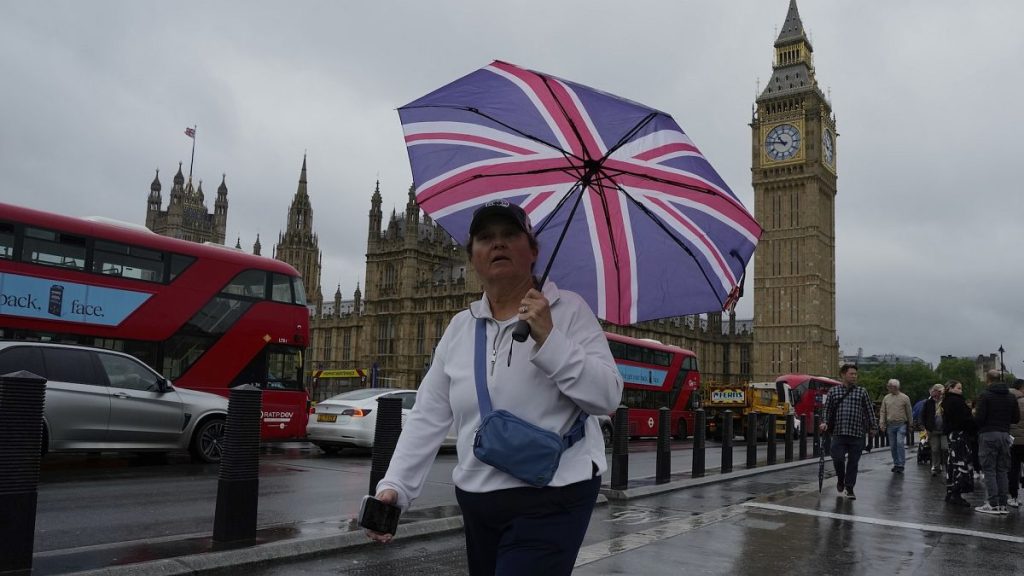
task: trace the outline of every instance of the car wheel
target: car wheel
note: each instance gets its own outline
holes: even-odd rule
[[[221,460],[225,426],[225,419],[217,417],[203,421],[194,431],[190,449],[193,459],[207,463],[216,463]]]
[[[336,446],[328,445],[319,445],[318,447],[327,455],[331,456],[339,454],[342,450],[342,448]]]

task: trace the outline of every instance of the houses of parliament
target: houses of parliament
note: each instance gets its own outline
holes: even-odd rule
[[[771,380],[782,373],[834,374],[839,363],[835,323],[835,266],[836,125],[831,105],[818,86],[812,59],[813,48],[801,22],[795,0],[791,0],[783,26],[775,43],[771,79],[757,98],[750,123],[755,217],[765,230],[754,257],[754,320],[737,320],[734,313],[668,318],[624,326],[605,324],[606,330],[638,338],[648,338],[696,351],[704,380],[730,383]],[[384,216],[379,181],[369,197],[365,277],[350,295],[343,295],[340,285],[329,300],[321,293],[321,256],[306,179],[307,167],[303,157],[298,186],[286,216],[285,230],[280,234],[272,256],[292,264],[304,277],[311,314],[311,340],[306,359],[307,369],[337,375],[342,388],[365,385],[355,371],[372,375],[378,385],[415,389],[431,363],[431,355],[450,319],[482,293],[464,250],[416,204],[414,190],[410,188],[404,212]],[[146,223],[155,232],[193,240],[223,242],[228,207],[226,182],[219,187],[213,215],[206,211],[202,190],[184,182],[179,166],[167,211],[161,211],[159,179],[152,184]],[[252,251],[262,251],[258,237]]]

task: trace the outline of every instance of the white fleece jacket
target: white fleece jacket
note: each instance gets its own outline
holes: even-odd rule
[[[488,387],[494,409],[506,409],[522,419],[561,435],[567,432],[580,409],[592,415],[613,413],[621,401],[623,383],[599,323],[579,294],[559,290],[553,282],[547,282],[542,291],[549,301],[554,328],[542,347],[532,339],[514,345],[511,335],[516,319],[499,323],[493,317],[486,295],[453,318],[438,344],[432,364],[419,387],[416,403],[407,420],[385,477],[378,483],[377,490],[392,489],[398,493],[398,505],[404,510],[418,497],[439,447],[454,421],[458,432],[458,463],[451,474],[456,487],[469,492],[486,492],[529,485],[474,458],[473,440],[480,421],[474,374],[475,334],[477,318],[487,318]],[[592,478],[592,461],[602,474],[607,468],[602,432],[596,418],[587,418],[585,438],[564,452],[550,486],[563,486]]]

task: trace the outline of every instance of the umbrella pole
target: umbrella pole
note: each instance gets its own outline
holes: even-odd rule
[[[565,225],[562,230],[550,257],[546,265],[542,276],[536,287],[539,291],[542,288],[551,270],[552,264],[563,241],[566,235],[569,224],[578,208],[584,192],[589,185],[594,170],[589,170],[584,175],[576,186],[580,191],[573,205]],[[529,323],[521,319],[517,321],[513,330],[512,337],[517,342],[525,342],[531,331]]]

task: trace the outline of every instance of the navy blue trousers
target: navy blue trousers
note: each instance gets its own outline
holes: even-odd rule
[[[856,483],[858,472],[858,465],[865,443],[864,437],[844,436],[832,436],[831,453],[838,481],[849,489],[853,489]]]
[[[464,519],[468,565],[471,576],[531,576],[536,575],[555,576],[570,575],[588,526],[601,482],[600,475],[591,479],[562,487],[515,488],[483,493],[471,493],[456,488],[456,494]]]

